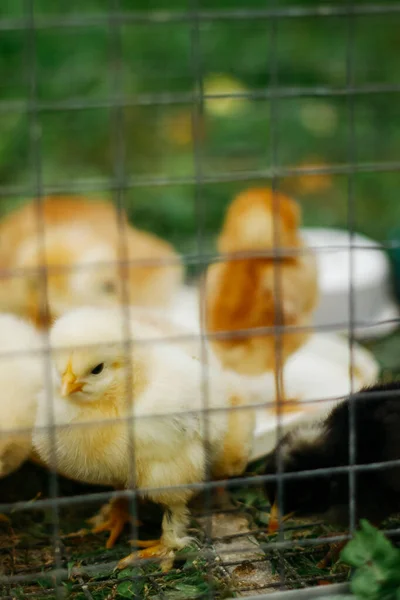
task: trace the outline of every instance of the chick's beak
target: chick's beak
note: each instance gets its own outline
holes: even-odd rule
[[[290,518],[295,514],[292,512],[280,517],[279,509],[276,500],[271,509],[270,514],[270,518],[268,526],[268,534],[272,534],[277,532],[279,528],[279,518],[282,523]]]
[[[82,390],[84,383],[77,381],[77,376],[73,373],[71,364],[72,363],[68,362],[67,368],[62,376],[62,380],[61,393],[63,397],[69,396],[69,395],[78,391]]]

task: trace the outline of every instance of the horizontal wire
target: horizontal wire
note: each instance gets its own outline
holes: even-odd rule
[[[8,584],[32,581],[40,577],[63,579],[71,577],[85,576],[89,578],[91,574],[95,574],[99,575],[103,572],[107,575],[116,565],[118,561],[108,561],[99,563],[92,565],[87,565],[75,566],[71,569],[51,569],[45,572],[41,572],[23,573],[9,576],[5,575],[0,575],[0,583],[6,583]],[[263,562],[271,558],[271,554],[285,550],[293,551],[294,548],[298,548],[314,550],[320,546],[327,545],[351,539],[351,535],[331,535],[331,536],[303,539],[289,540],[281,542],[277,541],[263,542],[259,542],[258,546],[267,553],[265,559],[260,559],[256,562]],[[127,580],[149,578],[157,577],[161,578],[172,574],[174,569],[167,574],[158,573],[154,574],[150,573],[144,576],[132,574]],[[227,567],[242,564],[244,560],[229,560],[227,561],[218,561],[218,567],[222,566]],[[185,560],[196,559],[201,553],[201,549],[197,552],[191,552],[185,553]],[[382,532],[386,535],[395,535],[400,533],[400,529],[383,529]],[[144,559],[137,562],[139,566],[148,563],[155,563],[154,559]],[[232,547],[229,554],[241,553],[244,549]],[[213,542],[218,541],[218,538],[213,538]],[[190,571],[191,567],[184,569]],[[124,580],[124,578],[117,580],[120,581]]]
[[[251,403],[240,406],[212,407],[202,407],[195,409],[182,410],[178,412],[142,414],[138,415],[128,415],[125,417],[115,417],[104,419],[94,419],[83,422],[64,423],[63,424],[35,426],[35,431],[39,433],[55,431],[60,432],[66,430],[75,431],[100,425],[109,427],[120,424],[131,425],[148,420],[155,420],[160,419],[164,420],[171,419],[178,417],[184,417],[197,416],[206,414],[210,415],[227,414],[235,412],[273,408],[276,406],[276,399],[267,401]],[[309,400],[301,400],[301,406],[304,407],[316,404],[333,403],[344,399],[344,397],[332,396]],[[23,428],[2,429],[0,432],[0,441],[4,435],[5,439],[12,434],[31,434],[32,428]]]
[[[238,330],[226,330],[205,334],[191,333],[189,329],[187,334],[181,334],[173,336],[142,338],[135,338],[131,340],[134,344],[143,346],[163,343],[169,345],[177,343],[201,342],[202,335],[209,342],[244,339],[271,336],[281,336],[296,333],[305,333],[316,334],[325,332],[343,332],[349,328],[349,321],[334,323],[302,326],[294,325],[273,325],[265,327],[245,328]],[[0,352],[0,360],[21,356],[48,356],[56,352],[76,350],[77,345],[66,345],[53,348],[43,347],[32,349]],[[396,318],[366,321],[362,320],[356,321],[355,328],[372,329],[378,327],[392,325],[400,325],[400,317]],[[110,342],[102,342],[83,344],[79,344],[79,348],[88,350],[101,348],[106,349],[116,345],[126,343],[126,337]],[[259,381],[258,377],[250,376],[246,380]],[[267,373],[259,377],[265,377]],[[132,307],[133,312],[136,307]]]
[[[52,569],[44,573],[35,571],[28,573],[25,572],[10,576],[1,576],[0,581],[8,584],[26,582],[34,580],[39,577],[54,577],[55,574],[62,579],[66,579],[71,575],[80,577],[85,576],[89,577],[92,572],[98,574],[102,572],[109,573],[110,569],[116,565],[116,561],[103,563],[101,562],[94,565],[82,565],[79,567],[74,566],[72,570],[68,569]],[[313,551],[320,546],[350,539],[351,536],[337,536],[333,535],[329,537],[318,537],[301,540],[291,540],[283,542],[274,542],[259,545],[267,552],[265,558],[252,560],[252,562],[263,562],[267,560],[276,552],[284,551],[287,558],[286,550],[289,550],[289,556],[296,556],[295,548],[301,547],[305,550],[309,549]],[[149,573],[144,576],[133,574],[125,580],[140,579],[151,579],[155,577],[160,578],[167,576],[167,573]],[[242,564],[243,560],[231,560],[227,561],[218,561],[218,567],[231,567]],[[397,535],[400,531],[400,528],[382,530],[383,533],[389,536]],[[185,555],[185,559],[197,558],[200,552],[192,552]],[[233,553],[242,551],[242,549],[232,548]],[[217,537],[212,540],[214,543],[222,539]],[[248,531],[247,533],[239,534],[245,537],[249,535]],[[191,571],[191,566],[183,570]],[[122,582],[125,578],[121,578],[118,582]],[[172,575],[170,570],[168,575]],[[106,580],[101,583],[107,583]],[[182,569],[178,572],[182,573]]]
[[[286,586],[293,584],[304,583],[311,584],[313,583],[318,585],[318,582],[322,579],[326,581],[337,582],[342,582],[347,580],[347,577],[345,573],[326,574],[322,571],[320,575],[306,576],[299,576],[297,578],[286,576],[284,582]],[[255,587],[240,587],[241,594],[246,594],[247,597],[249,592],[259,592],[263,590],[277,589],[281,590],[282,586],[282,581],[272,581],[262,585],[258,585]],[[264,597],[259,596],[255,597],[253,595],[247,600],[265,600]],[[287,587],[282,590],[286,592],[292,589],[294,591],[301,591],[294,588],[289,588]],[[327,596],[323,596],[321,591],[321,598],[325,598]],[[342,597],[339,593],[338,598]],[[329,594],[326,598],[330,598]],[[332,597],[335,597],[332,593]],[[341,590],[342,594],[343,590]]]
[[[109,96],[105,98],[69,98],[57,101],[38,100],[34,102],[17,100],[4,100],[0,102],[0,113],[24,113],[28,110],[34,110],[40,112],[49,112],[72,111],[104,109],[119,107],[136,107],[163,106],[192,104],[199,101],[200,95],[195,92],[163,92],[159,93],[138,94],[133,97],[118,96],[114,98]],[[324,98],[329,97],[346,97],[350,95],[359,96],[381,94],[394,94],[400,92],[400,84],[388,84],[370,83],[361,86],[331,87],[327,86],[287,87],[276,88],[272,90],[266,89],[215,93],[205,92],[201,97],[204,101],[229,99],[246,100],[294,99],[312,97]]]
[[[160,258],[134,258],[127,260],[119,260],[99,261],[95,263],[85,263],[50,265],[38,262],[38,266],[14,267],[2,267],[0,273],[0,284],[2,279],[12,278],[37,277],[45,273],[53,275],[59,275],[78,272],[90,272],[108,268],[121,267],[127,268],[152,267],[167,267],[180,266],[182,262],[187,265],[189,264],[206,265],[217,263],[225,263],[246,260],[268,259],[278,261],[282,259],[307,256],[311,254],[321,255],[336,252],[345,252],[354,250],[371,251],[376,251],[400,249],[400,240],[391,240],[384,242],[375,242],[370,245],[360,242],[351,242],[349,237],[349,242],[345,244],[330,244],[322,246],[315,246],[311,244],[296,248],[292,247],[272,248],[268,249],[243,251],[232,253],[222,253],[218,254],[212,253],[189,253],[182,255]],[[195,288],[197,286],[189,286]]]
[[[339,164],[330,166],[296,167],[292,166],[230,172],[224,172],[216,174],[201,175],[201,184],[232,183],[245,182],[255,180],[269,180],[275,178],[284,178],[308,175],[347,175],[353,171],[357,174],[370,173],[395,172],[400,171],[400,161],[388,161],[386,162],[366,162],[353,165],[345,164]],[[44,195],[99,192],[114,191],[122,186],[126,190],[140,188],[152,188],[174,186],[194,186],[197,180],[195,176],[171,177],[154,175],[142,176],[127,176],[123,183],[118,184],[111,178],[97,179],[84,179],[72,181],[66,181],[56,185],[48,185],[43,181],[42,190]],[[37,194],[33,185],[0,185],[0,196],[26,196],[33,197]]]
[[[253,9],[243,9],[196,11],[196,19],[200,22],[254,20],[275,18],[280,19],[294,19],[308,17],[347,17],[351,14],[362,16],[391,15],[400,14],[400,7],[398,3],[374,4],[359,4],[350,9],[344,5],[322,4],[315,6],[291,6],[279,8]],[[93,14],[64,14],[47,16],[39,14],[35,15],[35,29],[72,28],[99,27],[108,25],[111,16],[114,23],[121,25],[131,24],[136,25],[160,25],[178,23],[189,24],[193,23],[194,15],[192,11],[165,11],[156,10],[144,12],[144,11],[108,12]],[[0,31],[24,30],[31,25],[27,18],[0,18]]]
[[[250,536],[263,535],[265,536],[266,532],[266,526],[263,528],[256,528],[243,532],[218,536],[213,536],[207,539],[207,543],[223,542],[237,540]],[[307,531],[307,529],[311,530],[321,526],[324,524],[321,520],[316,522],[293,526],[286,526],[282,529],[286,532]],[[48,542],[44,541],[41,545],[37,544],[30,546],[25,546],[18,543],[18,551],[24,550],[31,551],[36,550],[39,548],[44,548],[48,546]],[[4,554],[13,550],[16,546],[0,547],[0,554]],[[35,572],[35,567],[22,569],[24,573]],[[202,518],[210,517],[218,512],[216,511],[202,516]],[[242,514],[244,512],[242,507],[238,507],[236,512]],[[220,511],[220,514],[229,515],[230,513],[226,511]],[[65,536],[61,536],[64,542],[65,540]],[[94,533],[91,535],[95,536],[98,535]],[[226,566],[225,561],[222,565]],[[228,566],[232,566],[230,562]]]
[[[277,475],[255,475],[232,478],[228,480],[218,480],[195,483],[175,485],[168,486],[168,491],[174,491],[189,490],[197,492],[224,487],[229,488],[242,488],[249,485],[258,486],[281,479],[285,480],[300,479],[307,479],[329,475],[347,474],[352,471],[359,473],[388,469],[394,467],[400,467],[400,459],[347,466],[338,466],[293,472],[284,473]],[[76,496],[42,499],[4,503],[0,503],[0,512],[5,513],[24,512],[30,510],[42,510],[57,505],[57,507],[108,501],[114,498],[124,498],[131,500],[138,497],[145,498],[150,494],[165,492],[166,486],[160,487],[144,487],[135,490],[111,491],[91,493],[84,496],[80,495]],[[56,476],[57,472],[52,472],[51,476]]]
[[[342,573],[330,574],[308,576],[299,576],[296,578],[289,576],[285,576],[285,585],[292,585],[304,582],[309,584],[318,582],[322,578],[333,582],[344,581],[346,578],[346,574]],[[248,588],[242,587],[238,590],[242,593],[250,592],[254,593],[258,591],[281,588],[283,584],[279,581],[271,581],[265,584],[253,585]],[[24,593],[24,598],[44,598],[55,592],[52,588],[48,589],[41,588],[38,592]],[[120,580],[110,580],[102,581],[101,585],[109,584],[114,585],[121,582],[130,580],[121,578]],[[208,597],[207,591],[195,596],[195,600],[206,600]],[[89,587],[99,586],[99,582],[93,581],[88,581],[86,585]],[[151,581],[151,576],[147,574],[141,579],[150,579],[153,586],[157,581]],[[80,589],[78,584],[73,584],[71,589],[74,591]],[[212,597],[216,599],[226,597],[218,593]],[[7,596],[2,600],[15,600],[15,596]],[[252,596],[249,600],[255,600],[256,596]],[[163,577],[159,573],[158,578]]]
[[[200,413],[213,415],[222,413],[226,414],[243,411],[268,409],[276,406],[275,398],[269,401],[247,403],[240,406],[208,407],[201,407],[197,409],[191,409],[167,412],[134,415],[130,414],[124,417],[115,417],[104,419],[93,419],[83,422],[63,423],[50,426],[46,425],[35,427],[35,431],[40,432],[56,429],[59,431],[68,430],[77,430],[98,425],[103,425],[111,426],[121,424],[134,424],[143,420],[164,419],[178,417],[196,416]],[[369,390],[357,392],[353,400],[355,404],[362,401],[382,401],[382,395],[385,399],[398,397],[398,390],[379,390],[367,389]],[[349,395],[338,396],[325,396],[315,399],[305,399],[301,400],[301,407],[307,407],[311,405],[328,403],[331,404],[344,400]],[[31,433],[32,428],[14,428],[0,431],[0,440],[3,434],[5,438],[12,433],[21,433],[19,434]],[[261,395],[262,389],[261,385],[259,392]]]

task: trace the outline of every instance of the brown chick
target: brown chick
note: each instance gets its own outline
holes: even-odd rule
[[[169,244],[153,235],[133,228],[123,214],[128,264],[121,265],[117,263],[122,258],[120,244],[121,235],[114,206],[109,202],[98,200],[92,201],[80,196],[50,196],[43,200],[41,214],[43,219],[41,228],[38,227],[38,207],[34,201],[7,216],[0,225],[0,261],[2,268],[8,270],[8,278],[3,275],[0,294],[1,310],[11,310],[29,318],[38,325],[47,326],[53,319],[69,309],[84,304],[107,306],[122,298],[132,304],[148,306],[162,306],[169,302],[182,279],[182,266],[177,254]],[[134,264],[134,261],[170,261],[167,265]],[[40,276],[40,269],[44,264],[47,268],[47,290]],[[14,269],[19,272],[19,276],[11,276]]]
[[[299,205],[291,198],[267,188],[252,188],[239,194],[229,207],[218,243],[219,253],[231,255],[229,259],[211,266],[206,275],[207,327],[209,333],[228,332],[238,332],[242,330],[272,327],[276,325],[305,327],[310,325],[311,316],[318,300],[317,271],[315,257],[305,246],[299,232],[301,213]],[[285,361],[307,341],[310,333],[303,331],[281,334],[281,368],[277,370],[276,349],[276,335],[272,333],[234,336],[213,341],[212,347],[225,367],[246,375],[259,375],[269,371],[274,371],[282,386],[282,369]],[[275,236],[278,241],[278,250],[284,253],[285,249],[293,251],[280,257],[262,256],[251,258],[237,258],[234,254],[254,251],[258,253],[275,250]],[[276,279],[280,289],[278,308],[275,293]],[[273,218],[274,205],[278,207],[278,214]],[[277,235],[273,236],[276,225]]]

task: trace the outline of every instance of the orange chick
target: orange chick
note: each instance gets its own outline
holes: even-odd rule
[[[222,231],[218,240],[219,253],[230,255],[226,261],[214,264],[208,270],[206,277],[206,312],[208,333],[227,332],[228,337],[212,341],[213,349],[224,366],[239,373],[252,376],[274,371],[282,386],[282,369],[285,361],[307,341],[310,334],[306,331],[292,331],[281,334],[280,346],[281,366],[278,370],[277,359],[277,334],[266,332],[257,333],[257,329],[279,326],[308,326],[318,298],[317,273],[315,257],[305,245],[299,233],[301,214],[299,205],[291,198],[267,188],[251,188],[239,194],[228,208]],[[259,253],[257,257],[242,257],[245,252]],[[280,251],[281,257],[270,256],[274,248]],[[255,333],[239,333],[252,328]],[[269,252],[269,256],[259,256],[264,252]],[[277,215],[272,214],[276,205]]]
[[[122,236],[113,204],[101,200],[93,201],[80,196],[51,196],[43,199],[40,213],[42,222],[39,227],[37,202],[33,201],[7,216],[0,224],[0,261],[3,268],[8,269],[9,275],[1,280],[0,309],[13,311],[29,318],[38,325],[45,325],[71,308],[85,304],[107,306],[123,299],[133,305],[162,306],[169,302],[182,279],[182,266],[178,256],[170,244],[149,233],[137,229],[128,224],[126,216],[122,215],[125,244],[121,244]],[[47,267],[47,285],[41,275],[41,267]],[[128,259],[122,266],[118,262],[121,258]],[[121,254],[125,245],[126,254]]]

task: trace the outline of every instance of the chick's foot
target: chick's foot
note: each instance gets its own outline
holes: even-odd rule
[[[137,540],[130,543],[144,549],[132,553],[118,562],[117,567],[118,570],[124,569],[136,563],[139,559],[160,558],[161,560],[161,569],[165,572],[172,568],[174,559],[175,552],[159,540]]]
[[[111,501],[107,504],[101,507],[100,512],[87,521],[92,527],[89,529],[83,529],[63,536],[63,538],[83,537],[87,535],[96,534],[109,530],[110,534],[106,544],[106,549],[111,549],[115,544],[118,538],[127,524],[135,525],[137,527],[141,526],[141,522],[133,518],[130,513],[128,500],[124,498],[118,498]]]
[[[133,518],[130,513],[130,509],[128,500],[124,498],[117,498],[101,508],[99,513],[87,521],[92,525],[91,533],[95,534],[107,531],[109,531],[110,535],[107,541],[106,546],[107,550],[113,548],[118,538],[127,524],[136,525],[137,527],[141,525],[140,521]]]
[[[341,552],[348,542],[348,540],[344,540],[339,542],[330,544],[330,548],[328,552],[323,559],[317,563],[317,568],[325,569],[337,562],[339,558]],[[346,535],[344,534],[336,534],[339,535]]]

